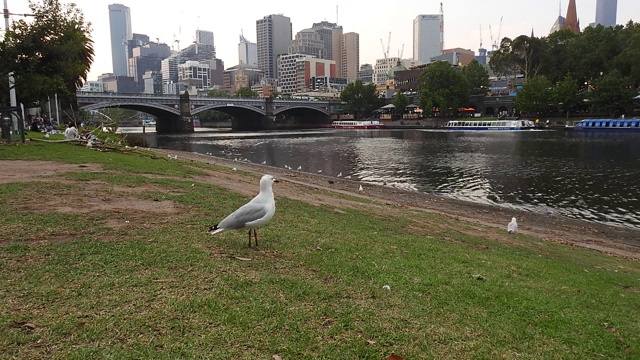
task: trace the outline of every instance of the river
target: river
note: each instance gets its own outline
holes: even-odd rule
[[[330,176],[348,176],[355,180],[413,191],[433,193],[448,197],[518,209],[541,214],[556,214],[610,225],[640,229],[640,134],[585,133],[558,131],[494,131],[394,130],[328,130],[244,132],[199,131],[189,135],[157,135],[151,132],[145,135],[151,147],[189,151],[230,159],[293,169]]]

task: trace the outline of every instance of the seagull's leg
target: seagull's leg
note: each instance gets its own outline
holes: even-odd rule
[[[251,247],[251,235],[252,229],[249,229],[248,236],[249,234],[249,247]]]
[[[257,229],[254,229],[254,234],[255,244],[257,248],[258,246],[257,231]]]

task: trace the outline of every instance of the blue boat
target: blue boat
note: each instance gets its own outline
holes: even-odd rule
[[[535,129],[535,125],[533,121],[529,120],[453,120],[446,123],[444,128],[450,130],[485,130],[514,131]]]
[[[583,131],[612,131],[631,132],[640,131],[640,119],[585,119],[572,126],[567,127],[568,130]]]

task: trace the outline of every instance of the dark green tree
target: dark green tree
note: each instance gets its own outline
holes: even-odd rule
[[[552,84],[545,76],[539,75],[533,77],[527,81],[517,93],[514,104],[519,111],[539,115],[547,113],[550,110],[553,100]]]
[[[638,92],[633,88],[631,79],[622,76],[618,70],[615,69],[611,72],[603,75],[594,80],[593,86],[593,90],[588,93],[587,98],[589,99],[594,110],[608,113],[612,118],[624,113],[626,109],[632,105],[632,99]]]
[[[484,66],[474,59],[469,64],[462,68],[462,73],[466,79],[469,85],[469,91],[471,95],[485,95],[487,92],[490,85],[488,72]]]
[[[393,99],[392,103],[395,107],[395,113],[399,115],[403,114],[405,109],[409,104],[409,100],[407,96],[402,93],[398,92],[395,96],[394,101]]]
[[[258,98],[259,94],[248,87],[242,87],[236,92],[235,97],[246,98]]]
[[[553,88],[553,102],[560,109],[566,113],[567,118],[569,117],[569,113],[576,110],[583,105],[583,97],[581,92],[579,92],[579,87],[574,77],[570,75],[566,75],[564,79],[556,84]]]
[[[21,19],[12,23],[10,28],[5,34],[4,40],[0,45],[0,76],[6,79],[8,73],[13,72],[16,84],[16,94],[19,102],[29,105],[45,100],[57,93],[65,106],[75,107],[75,92],[86,80],[94,56],[93,43],[90,37],[92,25],[84,21],[83,14],[73,3],[61,4],[59,0],[49,0],[37,1],[29,0],[29,6],[34,16],[32,21],[27,22]],[[8,89],[5,81],[1,81],[0,97],[7,103]]]
[[[537,75],[542,67],[545,56],[543,42],[537,38],[532,36],[520,35],[512,41],[510,50],[512,55],[511,58],[518,74],[523,75],[525,81],[532,77]]]
[[[346,88],[341,93],[340,98],[343,103],[343,109],[345,112],[354,114],[354,117],[357,118],[371,114],[373,110],[378,108],[381,104],[381,100],[378,96],[375,84],[372,83],[364,85],[360,79],[359,79],[354,82],[348,84]]]
[[[420,105],[426,113],[431,113],[434,108],[439,108],[442,116],[452,116],[457,113],[457,109],[465,105],[469,99],[469,85],[462,72],[455,69],[447,62],[443,61],[430,64],[419,76],[419,80],[420,84],[418,88],[420,95]]]

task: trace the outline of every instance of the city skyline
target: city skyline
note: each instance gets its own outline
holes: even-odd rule
[[[360,45],[360,64],[375,64],[376,59],[383,58],[383,43],[385,48],[390,31],[389,56],[397,56],[404,46],[403,58],[410,58],[413,45],[413,19],[420,14],[440,14],[440,2],[428,3],[415,0],[386,4],[386,9],[376,6],[364,7],[354,2],[341,0],[316,6],[312,11],[295,1],[260,2],[248,0],[243,3],[241,16],[237,10],[217,3],[200,0],[191,1],[193,6],[167,11],[167,8],[149,0],[122,1],[90,0],[74,0],[78,8],[82,10],[85,20],[92,23],[95,57],[89,75],[89,80],[95,80],[100,74],[112,72],[112,63],[108,5],[116,3],[130,7],[132,32],[147,35],[153,41],[157,40],[175,48],[174,37],[180,40],[180,47],[184,48],[194,41],[197,29],[214,32],[217,57],[223,60],[227,68],[238,64],[238,41],[241,31],[250,42],[256,42],[256,21],[271,14],[281,14],[291,19],[293,34],[322,21],[337,22],[346,32],[358,32]],[[459,47],[477,52],[481,40],[480,33],[481,27],[483,48],[490,49],[492,41],[498,41],[497,36],[513,38],[520,35],[529,35],[533,31],[536,37],[546,36],[560,13],[565,16],[568,0],[547,0],[531,1],[489,0],[481,2],[473,0],[443,0],[444,18],[444,49]],[[640,22],[640,9],[637,5],[637,0],[618,0],[617,24],[625,24],[630,20]],[[577,14],[582,28],[595,21],[596,0],[577,0]],[[8,7],[11,13],[24,13],[30,11],[24,1],[8,0]]]

